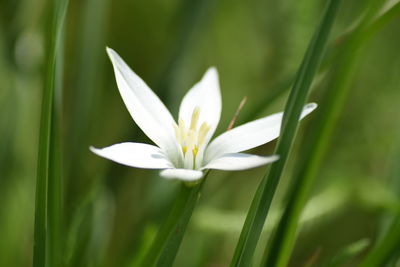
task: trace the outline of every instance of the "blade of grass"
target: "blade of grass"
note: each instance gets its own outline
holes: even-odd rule
[[[392,258],[394,256],[399,253],[400,249],[399,250],[400,244],[400,216],[399,215],[393,222],[388,230],[386,234],[382,239],[380,243],[372,250],[360,265],[360,267],[366,267],[385,266]]]
[[[206,179],[209,172],[208,171],[202,181],[198,184],[190,187],[185,184],[181,184],[180,192],[175,201],[168,217],[160,228],[154,241],[144,261],[140,266],[172,266],[185,232],[195,206],[200,196],[201,189]]]
[[[60,46],[59,53],[58,51],[55,73],[54,98],[52,112],[52,116],[50,142],[50,158],[48,184],[48,214],[49,245],[48,249],[49,255],[49,266],[61,266],[62,260],[62,245],[63,235],[62,237],[63,193],[62,164],[61,155],[61,111],[62,89],[62,85],[63,81],[62,77],[63,71],[63,51],[64,47],[62,39]]]
[[[399,256],[400,250],[399,251],[400,243],[400,214],[398,209],[397,212],[391,212],[383,216],[379,234],[376,241],[377,245],[371,250],[362,263],[361,266],[366,267],[374,265],[381,266],[385,262],[387,266],[395,266],[395,263]],[[400,166],[398,163],[400,159],[400,142],[397,141],[394,145],[395,150],[391,158],[391,169],[389,173],[389,181],[388,185],[393,192],[398,195],[400,194],[400,180],[398,179],[400,172]]]
[[[299,167],[299,171],[288,194],[289,200],[276,232],[270,242],[270,244],[265,252],[266,261],[264,266],[286,266],[289,260],[297,234],[297,229],[300,216],[306,202],[314,180],[318,168],[327,149],[331,135],[345,101],[350,82],[358,59],[361,45],[365,44],[365,40],[366,29],[371,19],[376,13],[382,3],[381,1],[371,1],[364,19],[357,31],[353,32],[351,36],[347,39],[347,44],[341,50],[341,55],[335,67],[335,71],[330,82],[330,87],[325,97],[316,121],[318,122],[312,130],[312,137],[307,137],[311,142],[302,157]]]
[[[37,170],[36,193],[35,208],[34,242],[33,249],[33,267],[40,267],[46,266],[46,249],[52,245],[46,244],[47,236],[47,219],[48,208],[47,203],[48,199],[48,181],[50,173],[51,160],[50,155],[51,139],[52,119],[54,95],[55,77],[55,72],[57,59],[57,53],[60,40],[63,23],[67,8],[68,0],[54,2],[51,11],[52,20],[48,38],[48,49],[49,53],[47,57],[46,76],[46,81],[42,98],[42,104],[40,128],[38,157]]]
[[[348,263],[354,258],[367,248],[371,242],[367,239],[361,239],[354,243],[353,243],[341,250],[340,250],[338,254],[334,256],[330,263],[326,264],[326,266],[331,267],[337,267],[342,266],[347,263]]]
[[[290,89],[294,79],[294,74],[293,77],[288,77],[276,83],[275,90],[270,94],[265,96],[260,100],[248,106],[248,109],[239,121],[245,122],[250,121],[256,118],[269,106],[282,96]],[[318,74],[322,74],[341,53],[341,48],[343,43],[346,43],[346,39],[359,29],[363,25],[359,25],[348,32],[342,34],[330,42],[318,72]],[[383,27],[400,13],[400,2],[398,2],[389,9],[387,10],[372,22],[365,31],[364,38],[366,39],[370,38]]]
[[[338,0],[329,1],[322,20],[313,38],[310,43],[302,63],[297,74],[286,105],[282,124],[281,133],[275,153],[280,156],[280,160],[272,165],[269,173],[264,176],[256,192],[239,239],[231,264],[231,266],[249,266],[251,262],[261,232],[270,208],[273,197],[277,187],[289,153],[296,132],[301,111],[307,98],[311,83],[320,62],[325,47],[327,42],[331,27],[335,18],[340,1]]]

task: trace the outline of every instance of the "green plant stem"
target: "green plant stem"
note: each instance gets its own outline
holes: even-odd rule
[[[349,263],[351,260],[357,256],[363,251],[370,245],[370,241],[367,239],[361,239],[340,250],[338,254],[334,256],[332,260],[328,263],[327,263],[323,266],[332,267],[339,267]]]
[[[52,214],[48,214],[48,209],[47,205],[48,197],[48,185],[50,170],[52,164],[50,156],[51,146],[54,142],[51,140],[52,134],[52,120],[54,100],[55,74],[57,58],[57,53],[61,35],[62,27],[68,4],[68,0],[54,2],[51,10],[52,14],[51,32],[49,32],[48,43],[48,49],[49,53],[47,57],[46,74],[46,81],[42,98],[42,104],[40,128],[38,156],[36,189],[35,212],[34,238],[33,253],[33,267],[42,267],[47,266],[46,257],[46,250],[52,245],[47,243],[47,236],[48,216],[51,218]]]
[[[269,174],[264,176],[258,188],[250,208],[235,251],[231,266],[249,266],[251,262],[261,232],[270,208],[273,197],[290,151],[291,146],[296,132],[301,111],[307,98],[311,83],[321,59],[325,47],[327,42],[331,27],[335,18],[340,1],[334,0],[329,2],[321,23],[310,43],[302,63],[297,74],[288,100],[285,109],[281,130],[281,136],[277,144],[276,153],[280,156],[280,160],[272,165]]]
[[[144,261],[140,266],[172,266],[184,235],[185,231],[197,202],[200,196],[200,193],[203,185],[209,172],[208,172],[200,183],[193,186],[189,186],[185,184],[181,185],[180,191],[167,218],[159,230],[157,235]]]
[[[316,125],[312,130],[312,136],[307,137],[311,142],[304,154],[300,163],[298,173],[288,194],[289,200],[283,215],[278,225],[277,230],[265,252],[265,266],[286,266],[289,260],[296,236],[299,219],[306,202],[319,166],[326,151],[335,126],[345,101],[356,64],[360,54],[360,46],[365,43],[366,28],[369,22],[378,9],[380,2],[372,2],[366,16],[358,29],[348,38],[347,43],[341,50],[341,56],[338,60],[330,83],[330,89],[325,96],[319,112]]]
[[[393,222],[388,230],[386,234],[382,239],[380,243],[374,248],[372,250],[360,265],[360,267],[366,267],[385,266],[391,259],[395,255],[399,253],[400,249],[400,216],[397,217]]]
[[[63,205],[63,187],[62,170],[61,147],[61,104],[63,63],[63,47],[62,42],[59,51],[58,59],[56,63],[56,79],[53,105],[52,110],[52,116],[50,144],[50,158],[48,184],[48,213],[47,215],[48,219],[49,243],[50,245],[48,249],[49,257],[48,256],[49,266],[61,266],[62,262],[62,250],[63,231],[62,227]]]

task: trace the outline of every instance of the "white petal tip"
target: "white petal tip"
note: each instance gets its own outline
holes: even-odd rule
[[[317,104],[312,102],[313,103],[309,103],[304,106],[304,109],[310,110],[310,112],[317,108],[318,106]]]
[[[90,146],[89,149],[90,151],[96,154],[98,154],[98,151],[101,149],[98,149],[92,146]]]
[[[300,119],[304,118],[306,116],[316,109],[318,105],[315,103],[309,103],[304,106],[301,114]]]
[[[254,168],[275,162],[280,159],[278,155],[266,156],[259,156],[250,154],[242,153],[228,153],[219,158],[215,159],[201,169],[214,169],[232,171],[236,171],[249,169]]]
[[[108,53],[113,52],[115,51],[111,48],[107,46],[106,47],[106,52]]]
[[[267,163],[271,163],[279,160],[280,158],[280,156],[278,155],[273,155],[268,158],[270,158],[270,162]]]
[[[185,169],[165,169],[160,172],[160,176],[167,179],[175,179],[185,181],[195,181],[201,179],[203,176],[203,172],[201,171]]]
[[[116,56],[118,56],[118,54],[112,49],[108,47],[106,47],[106,51],[111,60],[113,61]]]
[[[214,66],[212,66],[208,68],[206,72],[207,77],[209,75],[210,75],[214,76],[218,78],[218,72],[216,67]]]

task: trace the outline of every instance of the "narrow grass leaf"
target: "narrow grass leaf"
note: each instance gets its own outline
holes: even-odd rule
[[[293,83],[294,75],[291,78],[287,77],[277,82],[275,86],[275,90],[272,93],[262,97],[262,99],[253,104],[248,106],[248,111],[244,113],[240,121],[245,122],[250,121],[258,117],[264,110],[287,92]],[[344,45],[343,44],[347,43],[347,39],[363,25],[358,25],[355,28],[340,35],[330,42],[327,48],[327,51],[324,56],[320,67],[317,74],[322,74],[332,63],[340,54],[341,49],[338,48]],[[398,2],[378,17],[366,28],[364,36],[365,39],[369,39],[389,22],[394,18],[400,15],[400,2]]]
[[[310,43],[302,63],[297,74],[286,105],[281,132],[281,136],[277,144],[276,153],[280,156],[280,160],[273,164],[268,175],[265,175],[260,184],[252,203],[239,239],[234,256],[230,266],[249,266],[251,262],[256,247],[275,192],[281,175],[285,165],[296,131],[301,111],[307,98],[311,83],[321,59],[340,2],[339,0],[334,0],[329,2],[321,22],[313,38]]]
[[[52,20],[48,38],[48,52],[46,66],[46,78],[42,101],[38,157],[37,170],[36,192],[35,209],[34,242],[33,251],[33,267],[40,267],[46,266],[46,249],[52,245],[46,243],[47,239],[48,209],[47,205],[48,197],[48,181],[50,173],[50,148],[52,143],[51,139],[53,106],[54,98],[55,74],[57,53],[61,35],[62,27],[68,4],[68,0],[54,2],[51,11]]]
[[[361,239],[340,250],[337,255],[334,256],[330,263],[326,264],[327,267],[338,267],[347,264],[361,253],[369,246],[370,242],[368,239]]]
[[[63,209],[63,190],[62,167],[62,160],[61,156],[62,152],[61,143],[61,110],[63,74],[63,66],[64,62],[63,57],[64,47],[62,39],[57,57],[55,74],[54,97],[52,112],[52,117],[50,139],[50,158],[48,184],[48,215],[47,213],[48,221],[49,242],[48,253],[49,253],[48,262],[48,266],[61,266],[62,260],[62,251],[63,229],[62,225]],[[63,40],[63,35],[61,35]]]
[[[382,3],[378,1],[371,1],[364,19],[359,27],[352,34],[347,40],[347,44],[341,47],[341,55],[335,65],[335,70],[333,75],[331,76],[330,87],[321,105],[321,109],[318,115],[316,126],[312,130],[312,136],[307,138],[311,141],[307,149],[303,154],[295,180],[288,194],[288,203],[281,219],[278,224],[278,228],[265,252],[266,266],[286,266],[289,260],[295,240],[300,216],[305,204],[313,183],[318,168],[327,149],[332,132],[344,104],[354,70],[360,54],[360,48],[365,42],[366,29],[371,19]]]
[[[376,247],[371,251],[360,265],[360,267],[366,267],[385,266],[385,264],[389,263],[393,256],[397,255],[400,251],[399,245],[400,243],[400,216],[397,217],[393,222],[388,230],[386,234]]]
[[[361,267],[378,266],[383,266],[385,262],[386,266],[396,266],[395,263],[397,261],[400,254],[400,214],[398,210],[394,213],[389,213],[384,216],[382,221],[378,238],[377,245],[373,247],[362,263]],[[400,159],[400,143],[398,142],[393,146],[397,147],[394,154],[393,152],[391,168],[388,187],[389,186],[392,191],[398,195],[400,194],[400,180],[398,179],[400,172],[400,166],[398,163]]]

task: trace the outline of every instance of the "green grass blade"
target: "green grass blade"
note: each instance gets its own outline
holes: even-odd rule
[[[275,88],[272,93],[262,97],[259,101],[247,107],[247,111],[241,116],[240,121],[245,122],[255,119],[269,106],[285,94],[293,83],[294,75],[289,78],[287,77],[280,81],[274,86]],[[340,35],[330,42],[327,48],[327,52],[322,61],[320,69],[318,70],[318,74],[323,73],[330,65],[336,57],[340,56],[340,49],[346,41],[346,39],[359,29],[363,25],[359,25],[349,32],[346,32]],[[382,14],[371,23],[365,31],[364,39],[370,38],[383,27],[394,18],[400,14],[400,2],[394,5]]]
[[[52,116],[50,142],[50,158],[48,184],[48,222],[49,242],[50,246],[48,248],[49,257],[48,258],[48,266],[61,266],[62,262],[62,242],[63,238],[62,234],[63,196],[63,189],[61,149],[61,110],[63,74],[63,66],[64,60],[63,56],[64,48],[63,41],[62,39],[57,57],[55,74],[54,97],[52,112]]]
[[[305,204],[313,183],[317,169],[320,164],[325,153],[336,122],[346,98],[347,93],[353,72],[359,56],[360,46],[365,43],[366,30],[369,22],[379,8],[377,8],[382,2],[372,2],[363,21],[358,29],[349,37],[345,46],[341,48],[341,56],[335,67],[336,70],[330,83],[330,87],[321,106],[321,109],[318,114],[317,124],[312,131],[313,136],[308,138],[312,142],[309,147],[305,152],[299,165],[299,171],[288,195],[289,200],[283,216],[278,224],[278,228],[266,252],[266,266],[285,266],[288,262],[294,243],[296,236],[299,219]]]
[[[354,243],[353,243],[339,251],[339,253],[333,257],[334,258],[330,261],[331,262],[325,265],[328,267],[338,267],[348,263],[354,258],[367,248],[371,242],[367,239],[361,239]]]
[[[364,260],[361,265],[362,267],[377,266],[385,266],[384,263],[388,266],[396,266],[394,262],[399,259],[400,251],[400,214],[398,209],[397,212],[391,212],[385,215],[382,222],[380,232],[377,238],[377,244],[371,250]],[[396,195],[400,195],[400,182],[399,178],[400,170],[400,166],[398,163],[400,159],[400,143],[395,144],[396,149],[391,158],[391,168],[388,186]]]
[[[202,182],[197,185],[189,187],[183,183],[180,189],[180,192],[175,201],[168,217],[161,227],[144,261],[140,266],[172,266],[185,232],[195,206],[199,198],[201,189],[205,181],[206,177],[204,177]]]
[[[50,158],[52,140],[51,140],[54,98],[55,76],[57,57],[57,53],[61,35],[62,27],[67,8],[68,0],[54,2],[51,10],[52,16],[51,29],[48,39],[48,49],[49,53],[47,57],[46,81],[42,98],[42,104],[39,143],[37,170],[36,192],[35,209],[34,241],[33,254],[33,267],[40,267],[46,266],[46,250],[52,245],[47,243],[47,237],[48,212],[47,200],[48,202],[48,183],[51,165]]]
[[[388,230],[386,234],[381,241],[368,255],[360,265],[360,267],[367,267],[384,266],[390,261],[392,257],[399,253],[400,249],[399,250],[400,240],[400,216],[397,217],[393,222]]]
[[[278,142],[276,152],[280,156],[280,160],[273,164],[268,175],[265,175],[260,184],[249,211],[232,261],[231,266],[249,266],[251,262],[254,252],[274,195],[294,138],[298,124],[299,117],[307,97],[311,83],[319,64],[328,39],[328,36],[339,6],[340,0],[334,0],[329,2],[322,21],[319,26],[309,46],[295,79],[294,84],[285,108],[285,113],[281,130],[281,136]]]

